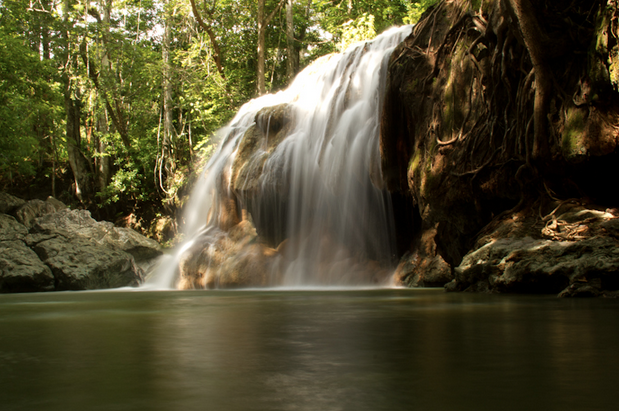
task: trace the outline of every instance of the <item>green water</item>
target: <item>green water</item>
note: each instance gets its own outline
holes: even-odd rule
[[[0,295],[0,410],[453,410],[617,410],[619,371],[619,301],[558,299],[554,297],[446,294],[441,290],[370,290],[362,291],[228,291],[63,293]]]

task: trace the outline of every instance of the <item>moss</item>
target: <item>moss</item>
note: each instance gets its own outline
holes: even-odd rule
[[[609,55],[609,59],[608,64],[609,62],[610,79],[615,90],[619,90],[619,47],[615,46]]]
[[[567,112],[565,127],[562,138],[562,146],[565,157],[572,157],[576,155],[583,154],[587,151],[583,144],[582,136],[585,129],[585,116],[582,110],[578,109],[573,109]]]
[[[439,193],[443,192],[441,189],[442,183],[442,179],[440,174],[433,173],[432,169],[429,164],[424,174],[424,183],[422,189],[422,193],[425,197],[427,193],[435,196]]]
[[[409,163],[409,168],[408,166],[409,174],[410,175],[411,173],[415,173],[419,165],[420,161],[420,155],[419,151],[416,151],[413,156],[413,157]]]
[[[610,21],[610,17],[606,10],[601,9],[597,17],[596,34],[597,32],[596,47],[596,51],[605,54],[608,49],[609,39],[609,35],[608,28]]]
[[[429,153],[432,155],[436,154],[438,145],[438,143],[436,138],[432,138],[430,141],[430,144]]]
[[[419,81],[418,79],[414,79],[413,81],[408,84],[407,89],[406,88],[407,93],[411,93],[414,94],[417,90],[416,91],[418,84],[419,86]]]
[[[465,84],[470,82],[471,73],[461,69],[462,65],[461,62],[465,60],[469,46],[463,42],[459,42],[456,46],[451,58],[447,60],[450,67],[445,69],[450,71],[446,74],[447,80],[444,90],[444,98],[445,106],[442,114],[443,132],[447,134],[444,138],[448,138],[448,136],[464,119],[463,106],[463,102],[467,101],[467,92]]]
[[[442,125],[443,123],[442,132],[445,133],[449,133],[453,129],[454,123],[454,119],[455,113],[453,90],[451,86],[445,91],[444,102],[445,102],[444,107],[442,114]]]

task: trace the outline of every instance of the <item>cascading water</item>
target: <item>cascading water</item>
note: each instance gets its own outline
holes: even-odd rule
[[[230,124],[219,132],[220,148],[207,165],[195,188],[185,215],[184,242],[174,256],[163,261],[146,286],[153,288],[238,286],[248,285],[275,286],[367,285],[388,281],[384,268],[390,265],[394,251],[394,231],[388,196],[382,189],[379,148],[379,120],[387,63],[392,50],[411,32],[411,26],[391,29],[370,42],[355,45],[343,53],[324,57],[301,72],[287,90],[255,99],[244,105]],[[235,272],[233,280],[223,280],[226,270]],[[261,271],[259,280],[251,280],[252,270]],[[235,263],[225,263],[225,253],[231,254]]]

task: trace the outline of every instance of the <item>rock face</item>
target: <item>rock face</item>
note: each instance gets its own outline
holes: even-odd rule
[[[616,230],[619,225],[619,219],[613,212],[591,209],[577,203],[560,204],[556,211],[542,219],[523,213],[514,214],[494,224],[489,233],[480,237],[473,250],[466,255],[460,265],[455,270],[455,280],[446,286],[451,291],[515,292],[538,293],[558,293],[562,296],[617,296],[619,288],[619,236]]]
[[[115,227],[110,222],[98,222],[90,217],[90,212],[83,210],[69,210],[60,202],[52,198],[45,201],[37,200],[21,203],[3,195],[3,202],[15,205],[2,208],[14,213],[18,219],[6,214],[0,214],[0,292],[27,292],[61,290],[80,290],[137,286],[143,279],[143,270],[138,266],[161,254],[158,244],[130,229]]]
[[[394,276],[394,281],[396,285],[411,287],[441,287],[453,280],[453,277],[451,268],[438,253],[434,238],[436,234],[436,229],[423,230],[420,241],[414,253],[406,253],[401,259],[400,263],[396,269]]]
[[[8,193],[0,192],[0,214],[11,214],[17,209],[26,203],[24,200],[20,199],[9,194]]]
[[[66,238],[70,238],[75,236],[88,239],[98,245],[123,251],[134,257],[136,261],[148,260],[161,254],[158,244],[154,240],[144,237],[134,230],[115,226],[109,222],[99,222],[93,219],[87,210],[71,210],[65,209],[58,212],[45,215],[34,222],[31,232],[37,236],[58,235]]]
[[[49,267],[42,263],[34,251],[27,247],[24,241],[28,233],[27,228],[18,222],[11,216],[4,214],[0,214],[0,292],[17,292],[46,291],[54,289],[54,278]]]
[[[39,200],[37,199],[29,201],[16,210],[15,215],[18,221],[28,228],[32,227],[36,219],[40,217],[66,208],[66,205],[53,197],[49,197],[46,201]]]
[[[564,4],[548,1],[528,2],[526,13],[511,8],[515,2],[446,0],[427,12],[410,35],[391,55],[381,127],[381,154],[384,183],[392,193],[402,196],[407,206],[395,208],[395,221],[401,221],[398,240],[413,250],[422,250],[424,227],[433,227],[437,254],[448,264],[456,279],[447,286],[451,290],[502,292],[547,292],[568,295],[615,295],[617,260],[614,214],[603,211],[619,206],[618,179],[601,177],[619,174],[619,77],[615,58],[618,46],[616,38],[609,34],[616,31],[616,11],[604,2],[594,4],[581,0]],[[417,260],[429,264],[433,259],[418,251],[402,261],[403,278],[414,279]],[[558,205],[579,203],[588,218],[573,217],[563,205],[560,216],[553,211]]]

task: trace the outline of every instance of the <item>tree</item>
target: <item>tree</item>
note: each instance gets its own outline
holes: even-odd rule
[[[287,73],[288,81],[291,82],[298,69],[299,64],[298,57],[298,52],[296,52],[294,30],[294,4],[293,0],[287,0],[286,5],[286,27],[287,49]]]
[[[60,119],[59,104],[62,100],[54,74],[54,65],[50,60],[50,30],[52,21],[49,8],[28,11],[28,4],[18,1],[6,0],[0,4],[0,183],[13,185],[18,181],[34,177],[38,174],[46,174],[51,177],[53,190],[54,178],[56,169],[55,164],[58,154],[56,143],[60,138]],[[47,169],[51,163],[51,170]],[[48,4],[42,1],[42,5]]]
[[[266,36],[266,30],[268,25],[279,10],[285,0],[280,0],[270,14],[267,15],[265,10],[266,0],[258,0],[257,27],[257,34],[258,38],[257,45],[257,91],[258,95],[266,94],[265,77],[265,58]]]
[[[212,46],[214,51],[213,57],[216,64],[218,70],[221,75],[224,76],[224,73],[222,61],[222,55],[221,50],[219,46],[219,42],[210,24],[206,24],[202,18],[200,13],[196,5],[195,0],[190,0],[192,11],[198,23],[208,35]],[[212,18],[213,11],[212,9],[208,13]]]

